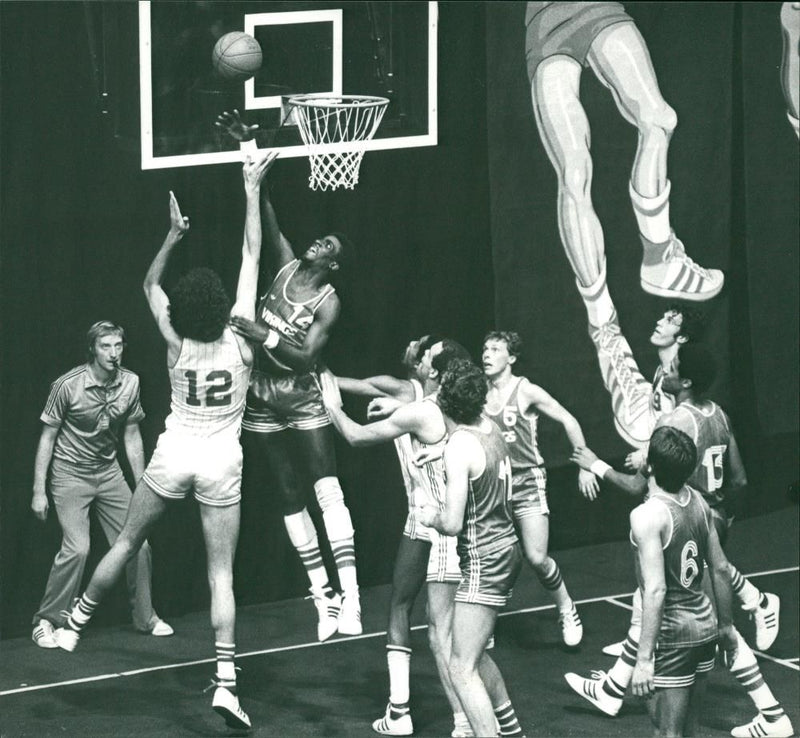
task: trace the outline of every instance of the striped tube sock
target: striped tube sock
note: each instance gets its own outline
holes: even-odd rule
[[[336,566],[338,571],[340,582],[343,592],[358,590],[354,542],[353,537],[335,541],[331,541],[331,548]]]
[[[557,591],[563,584],[563,579],[558,565],[553,558],[548,558],[547,560],[550,571],[547,573],[541,573],[537,571],[537,575],[543,587],[549,591]]]
[[[761,602],[764,598],[761,592],[732,565],[730,564],[732,589],[737,598],[741,601],[743,609],[750,611],[754,610]]]
[[[729,667],[731,673],[745,690],[757,709],[764,715],[767,721],[774,722],[785,714],[783,709],[764,680],[754,653],[744,640],[736,630],[737,644],[737,657]]]
[[[617,660],[609,671],[603,683],[603,689],[609,696],[619,699],[623,698],[626,690],[630,683],[635,665],[638,648],[639,629],[631,628],[623,644],[622,654]]]
[[[91,618],[94,611],[99,603],[92,600],[84,593],[75,605],[67,619],[66,627],[76,632],[81,632],[88,623]]]
[[[500,727],[500,736],[523,736],[522,729],[510,699],[505,702],[501,705],[494,708],[494,713]]]
[[[227,689],[234,692],[236,688],[236,678],[234,662],[235,650],[235,644],[231,643],[215,642],[216,660],[216,685]]]
[[[312,539],[306,543],[296,548],[309,580],[313,589],[321,591],[326,589],[329,582],[327,572],[324,566],[323,560],[320,549],[317,536],[315,534]]]

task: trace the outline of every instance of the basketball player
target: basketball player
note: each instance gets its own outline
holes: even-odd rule
[[[584,435],[577,420],[544,389],[513,373],[514,366],[522,349],[522,341],[516,332],[496,331],[488,334],[484,339],[482,355],[483,369],[490,383],[484,413],[497,424],[506,442],[512,464],[512,511],[526,559],[558,608],[563,641],[569,647],[577,646],[582,639],[583,627],[575,605],[568,592],[558,565],[548,554],[549,518],[544,461],[538,449],[537,426],[539,414],[543,414],[561,424],[573,448],[585,447]],[[593,473],[580,469],[579,474],[579,489],[588,500],[595,500],[598,492],[598,483]]]
[[[353,256],[353,246],[342,233],[332,233],[315,240],[298,259],[279,227],[268,189],[262,189],[262,215],[271,262],[277,276],[259,302],[255,321],[234,315],[231,326],[241,336],[258,344],[243,424],[253,448],[267,460],[275,479],[263,481],[265,488],[274,481],[280,499],[287,533],[303,564],[318,613],[318,640],[324,641],[335,633],[358,635],[362,630],[354,541],[354,531],[337,474],[333,431],[321,397],[317,369],[320,355],[339,316],[340,302],[331,280]],[[311,478],[338,573],[341,595],[332,590],[321,554],[317,534],[306,504],[306,494],[300,469]],[[241,143],[243,150],[257,150],[251,135],[257,126],[245,127],[236,111],[220,115],[215,124]]]
[[[498,610],[506,604],[520,568],[522,553],[514,528],[511,510],[511,466],[505,442],[497,426],[482,414],[487,392],[487,382],[482,370],[469,361],[454,361],[443,375],[437,401],[444,414],[449,435],[444,452],[446,491],[444,508],[426,504],[415,509],[416,520],[446,535],[457,535],[461,577],[455,597],[450,672],[453,685],[476,736],[511,735],[521,736],[522,732],[500,671],[485,649],[493,632]]]
[[[43,598],[33,619],[32,641],[42,648],[55,649],[54,626],[63,626],[66,611],[80,592],[81,581],[90,547],[90,508],[94,510],[111,545],[122,529],[131,499],[131,491],[123,475],[117,456],[117,447],[121,437],[133,476],[138,482],[144,470],[144,452],[139,424],[144,417],[139,397],[139,377],[120,365],[126,342],[124,328],[109,321],[97,321],[87,332],[88,362],[67,372],[52,384],[46,405],[40,417],[43,424],[35,461],[32,509],[38,520],[45,522],[48,513],[47,480],[62,531],[61,547],[52,565]],[[174,630],[154,612],[151,596],[152,557],[149,544],[144,542],[136,559],[125,569],[134,629],[157,636],[170,636]]]
[[[122,533],[98,566],[86,590],[70,614],[65,627],[56,631],[57,645],[72,652],[95,609],[131,557],[137,552],[148,532],[166,510],[170,500],[182,500],[191,490],[199,504],[206,551],[217,665],[212,706],[232,728],[250,728],[250,719],[241,707],[236,693],[235,652],[235,604],[233,586],[233,564],[240,523],[242,454],[239,437],[253,355],[250,346],[227,325],[231,312],[253,317],[256,297],[261,236],[258,199],[261,181],[277,155],[271,154],[255,162],[248,158],[242,170],[247,203],[242,259],[235,304],[232,310],[220,278],[209,269],[195,269],[182,277],[168,298],[161,285],[171,255],[190,228],[188,218],[182,216],[176,197],[170,192],[170,229],[145,278],[144,288],[148,303],[167,346],[167,362],[172,390],[171,411],[152,458],[135,493]]]
[[[614,2],[528,2],[526,16],[526,56],[533,106],[539,134],[558,177],[558,220],[562,242],[576,278],[578,290],[587,308],[590,335],[594,343],[605,385],[611,396],[616,428],[624,440],[634,446],[645,445],[653,429],[648,417],[646,384],[634,364],[629,345],[620,331],[616,310],[607,287],[603,231],[591,199],[592,164],[589,123],[579,95],[582,70],[587,65],[610,91],[623,117],[638,129],[638,142],[629,189],[644,251],[640,275],[642,289],[658,296],[689,300],[708,300],[720,292],[725,278],[720,270],[702,268],[689,258],[672,228],[669,215],[670,182],[667,177],[667,156],[669,141],[677,123],[677,116],[661,95],[646,43],[621,4]]]
[[[717,638],[730,661],[736,660],[737,638],[732,622],[730,577],[708,506],[699,493],[686,483],[697,462],[697,450],[690,437],[675,428],[663,425],[653,432],[647,457],[651,468],[646,500],[630,513],[630,537],[635,553],[636,572],[643,601],[642,628],[632,680],[632,691],[637,697],[648,698],[648,710],[656,726],[655,735],[667,737],[697,734],[699,710],[705,691],[707,673],[714,668]],[[707,564],[716,608],[703,590],[702,581]]]
[[[718,405],[703,398],[717,374],[713,357],[702,345],[686,344],[681,347],[670,371],[663,379],[664,390],[674,395],[679,403],[673,412],[661,418],[658,425],[679,429],[691,437],[697,448],[697,464],[687,483],[702,495],[710,507],[712,520],[720,541],[724,545],[733,516],[726,508],[726,501],[747,484],[746,475],[728,417]],[[788,717],[764,681],[753,652],[737,632],[737,657],[728,667],[747,693],[760,712],[752,722],[731,731],[733,736],[790,736],[793,729]],[[572,688],[609,715],[617,715],[625,690],[630,680],[636,646],[641,631],[640,606],[635,595],[633,619],[621,655],[608,674],[594,680],[587,680],[575,674],[565,675]],[[741,602],[742,608],[751,613],[756,623],[756,645],[761,651],[771,646],[778,634],[780,601],[775,594],[761,592],[729,563],[733,591]],[[588,449],[579,449],[572,459],[585,468],[589,467],[616,487],[634,494],[643,493],[647,487],[646,471],[640,471],[634,476],[618,473],[602,462]]]
[[[794,132],[800,137],[800,130],[798,118],[800,117],[800,2],[782,2],[780,19],[782,29],[783,51],[781,67],[781,82],[787,109],[787,116]]]
[[[469,358],[468,351],[450,339],[429,341],[424,339],[409,344],[405,359],[413,378],[403,385],[392,378],[378,377],[367,380],[342,380],[341,388],[375,393],[377,387],[387,390],[385,394],[398,400],[408,399],[408,383],[415,397],[386,418],[366,425],[359,425],[344,412],[336,379],[330,373],[322,374],[323,396],[333,424],[349,444],[358,447],[375,445],[390,440],[395,441],[408,491],[410,506],[428,504],[440,508],[444,505],[445,481],[441,454],[446,438],[445,421],[436,400],[440,377],[453,360]],[[410,611],[423,580],[427,581],[427,605],[429,642],[445,692],[454,714],[454,733],[464,735],[466,718],[452,686],[448,670],[454,597],[460,574],[455,538],[442,535],[409,516],[396,558],[387,645],[390,682],[390,698],[384,717],[373,722],[372,727],[376,732],[389,735],[412,735],[413,724],[409,708],[410,636]],[[413,458],[422,451],[430,451],[441,458],[420,468],[413,463]]]

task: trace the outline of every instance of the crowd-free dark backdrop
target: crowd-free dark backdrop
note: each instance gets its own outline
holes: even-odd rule
[[[141,294],[141,280],[168,227],[167,192],[174,190],[193,225],[170,274],[199,263],[214,267],[232,289],[237,274],[243,212],[239,167],[233,165],[141,172],[136,142],[100,115],[83,2],[0,3],[2,204],[2,401],[0,593],[3,638],[26,632],[60,539],[54,514],[43,526],[30,513],[32,470],[42,408],[51,380],[84,359],[84,331],[96,319],[109,318],[125,325],[130,340],[124,363],[140,374],[147,418],[142,427],[148,454],[164,424],[169,395],[162,343]],[[397,356],[408,338],[434,329],[453,335],[475,353],[485,332],[494,326],[522,331],[529,351],[521,366],[576,413],[597,449],[619,459],[625,448],[616,440],[583,315],[555,226],[555,178],[535,132],[524,69],[522,3],[439,3],[439,146],[366,155],[356,191],[319,194],[308,191],[304,160],[279,161],[273,174],[275,205],[285,233],[298,246],[327,229],[347,231],[361,248],[354,280],[343,288],[345,311],[325,357],[335,371],[357,375],[397,371]],[[797,474],[797,142],[788,126],[780,93],[780,4],[633,4],[629,7],[649,45],[663,91],[680,118],[670,154],[673,220],[692,254],[728,270],[729,289],[709,307],[712,342],[726,370],[717,391],[736,419],[752,475],[772,470],[775,483],[758,489],[750,512],[780,504],[784,485]],[[647,373],[654,367],[646,336],[663,305],[641,294],[636,277],[638,245],[625,189],[636,133],[621,120],[607,92],[586,74],[586,104],[594,128],[595,198],[607,232],[611,287],[627,334]],[[362,585],[387,581],[405,513],[403,489],[391,446],[355,452],[340,445],[340,472],[353,516]],[[246,470],[242,529],[236,566],[237,598],[241,604],[298,595],[306,586],[268,489],[255,488]],[[152,535],[156,607],[167,617],[207,605],[204,558],[195,505],[179,503]],[[593,506],[579,498],[558,432],[546,423],[543,441],[551,464],[554,546],[622,536],[629,504],[610,494]],[[120,587],[98,619],[123,621],[128,617]],[[112,90],[111,108],[137,98],[135,86]],[[131,20],[127,32],[136,34],[135,4],[106,4]],[[95,535],[90,569],[105,548],[101,535]],[[137,58],[126,61],[134,82]]]

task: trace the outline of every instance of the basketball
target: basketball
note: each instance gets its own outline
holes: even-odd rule
[[[226,34],[219,38],[214,47],[212,55],[212,63],[217,74],[224,79],[233,80],[245,80],[257,72],[262,63],[262,50],[257,40],[244,32],[234,31]]]

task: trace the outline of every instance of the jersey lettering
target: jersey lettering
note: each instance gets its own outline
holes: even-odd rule
[[[719,489],[723,486],[724,478],[723,463],[727,445],[716,445],[708,447],[703,455],[702,464],[706,474],[708,492],[713,492]]]
[[[209,407],[217,407],[231,405],[232,374],[226,370],[210,371],[206,376],[206,382],[210,385],[206,391],[205,404]],[[184,375],[188,382],[188,394],[186,400],[187,404],[198,407],[204,405],[198,394],[197,371],[187,370]]]
[[[681,564],[680,579],[682,586],[689,588],[699,572],[698,555],[698,548],[695,540],[688,540],[681,551]]]
[[[509,457],[505,457],[503,461],[499,465],[499,469],[498,473],[499,479],[503,482],[506,487],[506,498],[510,505],[512,494],[512,475],[510,459]]]

